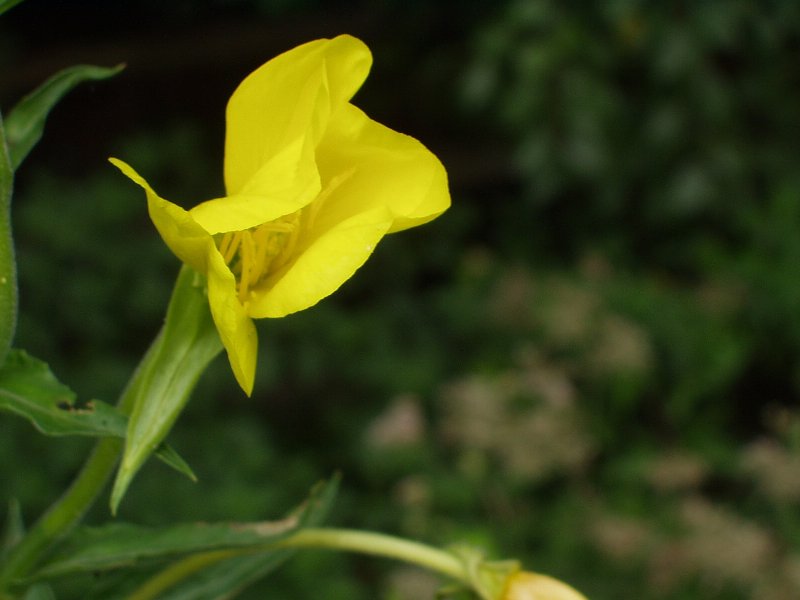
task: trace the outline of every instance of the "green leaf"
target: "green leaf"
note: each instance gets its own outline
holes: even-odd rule
[[[118,73],[123,67],[106,68],[82,65],[60,71],[18,103],[4,119],[0,115],[0,365],[11,348],[17,320],[17,286],[16,265],[11,226],[10,211],[14,172],[42,136],[46,119],[53,106],[70,90],[82,81],[104,79]],[[0,0],[0,14],[17,4],[21,0]]]
[[[11,350],[6,361],[0,368],[0,410],[5,410],[26,418],[42,433],[53,436],[75,435],[124,438],[127,432],[127,418],[114,407],[98,400],[91,400],[83,404],[79,404],[73,391],[57,380],[47,364],[20,350]],[[194,473],[181,457],[169,446],[161,444],[156,455],[167,464],[191,479],[196,480]]]
[[[25,529],[19,502],[13,498],[9,503],[9,507],[2,539],[0,543],[0,561],[2,561],[10,550],[21,540],[24,535]]]
[[[45,584],[37,584],[30,587],[25,593],[22,600],[56,600],[56,596],[50,586]]]
[[[217,557],[209,555],[198,557],[209,559],[204,563],[197,562],[197,566],[202,567],[193,572],[191,578],[187,578],[164,593],[157,596],[143,595],[135,600],[193,600],[227,600],[234,597],[255,582],[265,577],[290,558],[294,550],[277,550],[255,554],[238,556],[221,560]]]
[[[319,521],[327,512],[338,484],[335,480],[313,490],[310,499],[283,520],[248,523],[197,523],[173,525],[163,528],[153,528],[121,523],[114,523],[99,527],[79,527],[56,550],[54,556],[31,576],[32,580],[47,579],[78,573],[91,573],[121,568],[148,565],[155,561],[165,561],[188,555],[200,555],[219,551],[276,553],[267,547],[308,525]]]
[[[155,452],[156,457],[169,466],[178,472],[184,475],[193,482],[197,482],[198,478],[187,462],[181,457],[173,447],[161,441]]]
[[[129,421],[124,452],[111,495],[111,509],[114,514],[132,479],[150,455],[165,438],[185,405],[198,380],[211,360],[221,352],[222,344],[211,316],[202,277],[185,265],[178,276],[161,333],[148,352],[125,395],[124,404],[133,408]]]
[[[0,15],[1,15],[23,1],[24,0],[0,0]]]
[[[54,561],[42,568],[38,575],[47,578],[62,576],[69,573],[101,571],[145,564],[158,559],[165,560],[192,553],[247,547],[258,547],[277,540],[296,530],[298,521],[294,516],[280,521],[249,523],[194,523],[173,525],[165,528],[152,528],[124,523],[113,523],[95,528],[89,527],[81,528],[73,535]]]
[[[77,404],[74,392],[55,378],[47,364],[34,358],[20,350],[12,350],[0,370],[0,408],[27,418],[39,431],[48,435],[82,435],[123,437],[126,419],[112,407],[99,401],[90,401],[81,406]]]
[[[1,365],[11,347],[17,320],[17,287],[16,264],[11,228],[10,209],[13,186],[13,169],[2,116],[0,114],[0,363]]]
[[[201,569],[174,586],[152,597],[161,600],[228,600],[244,589],[263,578],[293,555],[297,551],[293,549],[282,549],[250,555],[244,555],[207,562]],[[301,516],[302,528],[320,526],[325,520],[338,490],[339,477],[337,476],[326,484],[317,486],[311,495]],[[147,596],[143,595],[137,600],[146,600]]]
[[[89,80],[100,80],[108,78],[120,72],[125,66],[121,65],[110,68],[99,67],[90,65],[77,65],[60,71],[23,99],[11,110],[6,119],[6,133],[12,170],[17,168],[42,136],[46,119],[50,111],[65,94],[82,82]]]

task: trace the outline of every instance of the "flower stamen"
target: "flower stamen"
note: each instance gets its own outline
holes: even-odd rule
[[[255,286],[274,270],[276,258],[291,252],[298,234],[299,216],[297,212],[277,220],[250,229],[225,233],[219,243],[218,248],[224,259],[237,279],[238,298],[244,305]]]
[[[293,255],[300,237],[300,231],[312,229],[316,218],[321,207],[334,191],[354,174],[356,169],[352,168],[331,179],[314,201],[302,209],[273,221],[245,230],[229,232],[224,234],[218,244],[218,249],[237,280],[237,295],[241,303],[245,304],[252,293],[253,288],[269,275],[286,265]]]

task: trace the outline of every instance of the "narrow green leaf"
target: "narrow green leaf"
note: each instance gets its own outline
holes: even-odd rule
[[[312,493],[312,497],[298,509],[282,520],[250,523],[198,523],[173,525],[163,528],[153,528],[121,523],[113,523],[99,527],[79,527],[58,547],[54,556],[33,575],[32,579],[44,579],[82,572],[94,572],[149,564],[155,561],[171,560],[184,555],[226,550],[248,550],[257,551],[272,543],[284,538],[310,522],[316,522],[328,508],[337,483],[332,482]]]
[[[36,584],[27,589],[22,600],[56,600],[56,597],[51,587],[45,584]]]
[[[25,530],[20,504],[15,498],[9,502],[9,506],[2,541],[0,544],[0,562],[4,559],[7,554],[23,537]]]
[[[284,549],[254,554],[243,555],[207,562],[202,568],[172,587],[163,591],[156,596],[160,600],[228,600],[257,581],[263,578],[291,557],[297,551],[292,549]],[[316,486],[307,502],[301,517],[301,528],[320,526],[326,520],[338,489],[339,477],[335,476],[330,482]]]
[[[140,368],[126,394],[126,404],[130,401],[133,407],[129,421],[124,452],[111,495],[111,509],[114,514],[132,479],[153,451],[165,438],[184,407],[199,378],[211,360],[221,352],[222,344],[212,319],[202,279],[194,270],[184,266],[178,276],[162,331]]]
[[[16,265],[11,226],[10,208],[13,185],[13,169],[2,116],[0,114],[0,365],[4,361],[12,343],[17,321],[17,288]]]
[[[1,15],[23,1],[24,0],[0,0],[0,15]]]
[[[202,523],[180,524],[158,529],[123,523],[114,523],[94,528],[81,528],[73,535],[55,560],[41,570],[38,575],[49,578],[70,573],[100,571],[145,564],[155,559],[170,559],[186,554],[216,550],[259,546],[282,538],[297,528],[297,518],[293,517],[281,521],[250,523]]]
[[[184,475],[193,482],[197,482],[198,478],[190,466],[177,452],[173,447],[162,441],[155,452],[155,455],[163,462],[178,472]]]
[[[6,361],[0,368],[0,410],[5,410],[26,418],[42,433],[53,436],[76,435],[99,437],[117,437],[122,438],[126,436],[128,419],[113,406],[97,400],[79,404],[73,391],[57,380],[47,364],[20,350],[11,350]],[[195,481],[196,477],[186,462],[170,446],[161,443],[156,454],[162,461]]]
[[[156,599],[161,600],[228,600],[235,597],[254,582],[265,577],[289,559],[294,551],[290,550],[273,550],[273,551],[250,554],[241,554],[237,556],[222,558],[210,553],[189,558],[184,563],[194,562],[196,567],[187,578],[155,596],[145,589],[144,593],[126,600]]]
[[[23,99],[11,110],[6,119],[6,133],[12,169],[15,171],[42,136],[46,119],[50,111],[65,94],[82,82],[89,80],[100,80],[108,78],[120,72],[125,66],[121,65],[110,68],[99,67],[90,65],[77,65],[60,71]]]

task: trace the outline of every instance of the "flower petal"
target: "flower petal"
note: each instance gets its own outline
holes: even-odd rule
[[[324,183],[338,173],[354,170],[354,175],[341,185],[326,203],[325,218],[336,219],[381,205],[388,207],[394,218],[390,233],[428,222],[446,210],[450,204],[446,171],[438,159],[416,139],[394,131],[370,119],[356,107],[347,104],[331,121],[328,129],[317,150],[317,162]]]
[[[178,206],[160,197],[134,169],[124,162],[114,158],[108,159],[127,176],[145,190],[148,202],[148,210],[152,220],[164,241],[174,254],[183,262],[188,264],[200,273],[205,274],[207,269],[207,258],[209,249],[214,245],[213,239],[192,217],[190,213]]]
[[[238,194],[207,201],[191,209],[191,216],[210,234],[244,230],[274,220],[298,210],[313,200],[320,190],[320,181],[314,157],[314,151],[307,140],[299,138],[278,152],[259,169],[244,188]]]
[[[392,216],[384,207],[355,215],[334,225],[326,230],[315,229],[307,239],[300,241],[295,255],[291,262],[271,276],[254,290],[247,312],[252,318],[279,317],[310,307],[335,291],[354,274],[373,252],[376,245],[389,229],[392,223]]]
[[[109,160],[131,179],[145,189],[151,218],[165,242],[180,259],[207,277],[210,310],[221,339],[227,351],[230,364],[238,383],[247,394],[251,394],[254,381],[257,350],[257,334],[252,320],[248,317],[237,296],[235,279],[215,245],[212,236],[193,219],[191,214],[180,207],[159,197],[141,176],[123,161],[113,158]]]
[[[227,129],[225,149],[225,181],[228,194],[237,194],[250,185],[251,180],[269,160],[287,146],[309,136],[313,148],[326,128],[330,114],[349,100],[365,79],[371,65],[371,55],[368,48],[360,41],[350,36],[340,36],[332,40],[322,39],[302,45],[271,60],[248,76],[235,91],[227,106]]]
[[[254,324],[245,311],[237,296],[235,279],[220,253],[215,248],[209,252],[208,261],[209,266],[207,278],[209,302],[212,316],[225,349],[236,380],[247,395],[251,395],[254,382],[257,353],[257,334]]]

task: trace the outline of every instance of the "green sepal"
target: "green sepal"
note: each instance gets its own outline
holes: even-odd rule
[[[0,368],[0,409],[25,417],[41,433],[52,436],[79,435],[83,436],[124,438],[127,432],[127,417],[116,408],[106,403],[96,400],[78,403],[74,392],[55,377],[47,364],[29,355],[25,351],[15,349],[10,352],[5,362]],[[161,444],[156,455],[167,464],[191,479],[196,480],[194,473],[182,458],[169,445]]]
[[[454,546],[450,551],[464,564],[469,586],[482,600],[501,600],[508,584],[509,578],[521,569],[519,561],[514,560],[496,561],[487,561],[483,552],[475,547],[465,546]]]
[[[59,71],[36,89],[21,100],[8,114],[6,120],[6,138],[12,170],[16,170],[37,142],[41,139],[48,114],[63,96],[80,83],[90,80],[101,80],[114,76],[123,69],[124,64],[109,68],[88,65],[77,65]]]
[[[5,132],[3,118],[0,114],[0,365],[5,360],[12,343],[17,321],[17,286],[16,265],[12,234],[10,209],[13,186],[13,171],[9,148]]]
[[[49,560],[27,578],[29,582],[45,580],[82,573],[96,573],[124,568],[150,566],[187,557],[219,556],[227,558],[244,555],[251,559],[257,552],[262,558],[271,554],[282,554],[289,551],[273,549],[272,545],[305,527],[318,525],[327,514],[338,487],[338,479],[314,487],[308,500],[282,520],[247,523],[192,523],[172,525],[161,528],[154,528],[122,523],[114,523],[97,527],[79,527],[60,543]]]
[[[185,265],[179,273],[167,312],[163,328],[143,359],[121,401],[122,410],[132,410],[128,423],[124,452],[113,487],[110,501],[111,511],[115,513],[132,479],[150,455],[164,440],[186,403],[199,378],[211,360],[220,353],[223,347],[212,318],[206,296],[204,278]]]

